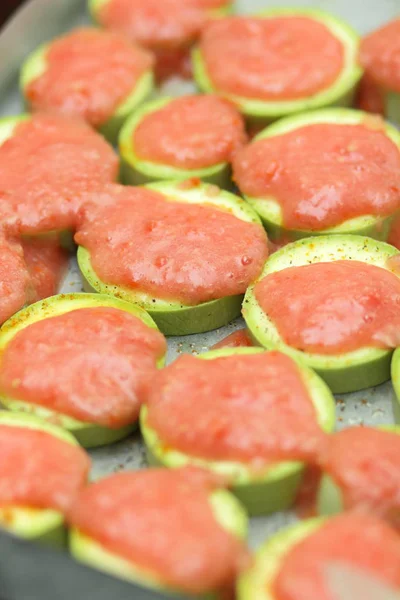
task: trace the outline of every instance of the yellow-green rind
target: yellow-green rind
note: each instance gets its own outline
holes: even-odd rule
[[[311,230],[289,229],[284,226],[281,207],[275,198],[256,198],[245,195],[245,198],[259,215],[268,234],[269,238],[273,241],[282,241],[289,242],[306,237],[323,235],[344,234],[363,235],[382,241],[387,240],[394,215],[384,216],[365,215],[347,220],[336,226],[322,230]],[[359,125],[365,122],[366,126],[371,116],[367,113],[357,110],[342,108],[329,108],[323,110],[315,111],[284,118],[266,128],[255,137],[254,141],[260,140],[286,134],[299,128],[315,124],[328,123],[340,125]],[[400,135],[397,129],[388,123],[384,123],[384,129],[387,136],[400,150]]]
[[[138,80],[131,91],[124,100],[117,108],[113,116],[98,128],[99,132],[112,144],[116,144],[118,139],[118,135],[121,128],[127,117],[151,95],[154,89],[154,76],[152,70],[147,70]],[[46,72],[47,66],[46,55],[51,46],[51,42],[42,45],[37,49],[27,58],[22,67],[20,77],[20,90],[29,109],[29,101],[25,93],[27,86]]]
[[[236,591],[238,600],[277,600],[273,589],[275,580],[280,570],[282,564],[286,556],[292,548],[314,532],[327,521],[322,518],[317,518],[304,521],[286,528],[275,535],[258,550],[250,567],[238,579]]]
[[[199,46],[194,49],[192,55],[192,60],[195,80],[199,88],[206,93],[220,93],[232,101],[242,113],[252,127],[262,127],[282,117],[329,106],[352,106],[357,85],[363,73],[357,62],[359,42],[359,36],[349,25],[326,12],[317,9],[297,8],[274,8],[255,15],[260,18],[269,18],[277,16],[307,16],[321,22],[343,43],[345,50],[345,65],[336,81],[328,88],[310,97],[297,100],[270,102],[242,97],[219,90],[214,86],[208,74],[206,65]]]
[[[293,357],[316,371],[328,385],[333,393],[347,393],[375,386],[390,378],[390,364],[393,351],[371,347],[341,354],[315,354],[303,352],[287,345],[283,340],[274,324],[262,310],[255,297],[254,290],[255,283],[248,288],[243,305],[242,313],[254,342],[266,348],[279,350]],[[390,245],[367,237],[352,235],[332,235],[301,239],[286,246],[270,256],[258,281],[272,273],[286,268],[320,262],[329,262],[337,260],[357,260],[387,269],[397,276],[399,275],[387,266],[387,259],[400,253],[397,249]]]
[[[155,181],[162,181],[185,180],[193,178],[197,178],[205,182],[211,183],[222,188],[232,187],[230,164],[226,162],[199,169],[190,170],[159,163],[155,163],[141,159],[135,152],[134,143],[134,132],[144,118],[150,114],[163,108],[175,99],[167,96],[145,104],[131,115],[122,128],[119,138],[119,148],[122,161],[121,166],[121,179],[125,184],[134,185],[140,185]]]
[[[324,473],[320,482],[317,494],[317,513],[322,516],[330,516],[338,514],[345,510],[343,498],[341,489],[338,483],[334,479],[333,477],[326,473]],[[389,425],[391,426],[382,426],[378,428],[400,435],[400,426]],[[379,460],[379,455],[376,459]]]
[[[76,528],[73,528],[70,533],[70,551],[74,558],[94,568],[105,571],[120,578],[132,581],[142,586],[160,591],[180,594],[178,590],[171,589],[156,573],[148,571],[121,557],[114,553],[110,552],[103,546],[91,538],[85,535]],[[248,524],[248,518],[244,509],[233,495],[227,491],[220,489],[210,494],[210,501],[215,517],[222,527],[240,540],[245,540],[247,536]],[[215,592],[211,589],[206,598],[213,597]]]
[[[177,468],[189,465],[195,465],[221,475],[229,481],[231,490],[252,516],[269,514],[274,512],[288,509],[293,505],[303,476],[304,463],[292,461],[281,462],[263,469],[252,470],[251,465],[237,461],[213,461],[189,455],[164,445],[156,433],[147,423],[147,407],[142,407],[140,419],[140,425],[147,451],[148,460],[151,465],[160,465],[170,468]],[[322,380],[313,371],[299,364],[300,371],[304,382],[310,392],[312,401],[316,409],[318,421],[322,429],[328,433],[333,431],[335,424],[335,404],[332,394]],[[260,348],[230,348],[208,352],[199,356],[203,359],[210,360],[223,356],[228,356],[236,354],[249,355],[262,352]]]
[[[230,296],[191,306],[165,300],[122,286],[107,284],[98,277],[92,266],[89,253],[84,247],[78,247],[78,264],[82,274],[85,290],[113,296],[138,305],[145,309],[151,316],[161,331],[166,335],[185,335],[206,332],[223,326],[239,316],[243,295]],[[260,219],[247,202],[228,192],[220,190],[218,195],[214,190],[208,195],[209,184],[203,183],[191,189],[186,189],[177,182],[157,182],[144,187],[162,193],[166,201],[173,201],[186,203],[205,204],[227,210],[244,221],[261,225]]]
[[[0,528],[4,529],[13,535],[29,540],[34,540],[53,547],[64,547],[67,537],[63,514],[53,509],[42,509],[24,506],[0,506]],[[57,426],[42,420],[35,416],[4,411],[0,411],[0,426],[19,427],[43,431],[67,443],[77,445],[74,436]]]
[[[139,307],[115,298],[98,294],[61,294],[38,302],[20,311],[10,319],[4,323],[0,330],[0,350],[2,351],[17,333],[26,327],[41,320],[61,315],[71,311],[83,308],[104,307],[110,307],[125,311],[139,318],[149,327],[157,329],[156,325],[149,315]],[[136,422],[118,429],[113,429],[78,420],[65,414],[58,413],[44,406],[23,401],[16,398],[7,397],[0,394],[0,404],[10,411],[36,416],[51,423],[55,423],[73,435],[83,447],[89,448],[111,444],[128,436],[137,426]],[[164,365],[164,357],[157,362],[159,367]]]

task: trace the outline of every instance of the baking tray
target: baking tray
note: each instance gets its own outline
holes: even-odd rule
[[[85,0],[31,0],[26,2],[0,34],[0,116],[19,114],[23,108],[17,85],[18,69],[25,56],[39,44],[77,25],[88,23]],[[365,33],[400,14],[400,0],[324,0],[305,2],[298,0],[277,1],[257,0],[236,0],[239,12],[253,12],[272,5],[310,6],[330,11],[351,23],[361,33]],[[360,424],[377,425],[394,423],[391,405],[392,391],[391,382],[374,388],[337,397],[337,428]],[[135,434],[121,442],[107,447],[90,451],[93,462],[92,479],[123,470],[141,469],[146,467],[145,453],[139,434]],[[228,334],[243,326],[242,318],[225,327],[205,334],[180,337],[169,337],[167,362],[173,361],[180,353],[198,354],[205,351]],[[292,513],[286,512],[267,517],[260,517],[250,520],[250,545],[255,548],[276,530],[295,519]],[[68,293],[82,290],[82,284],[75,260],[71,259],[70,270],[60,291]],[[177,95],[194,91],[193,84],[171,81],[164,86],[160,93]],[[2,596],[1,575],[0,569],[0,600],[12,596]],[[20,599],[40,597],[36,596],[19,595]],[[65,559],[65,566],[70,563]]]

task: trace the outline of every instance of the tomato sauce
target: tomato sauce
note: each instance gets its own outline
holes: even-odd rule
[[[0,146],[0,219],[12,222],[19,227],[22,234],[37,234],[53,230],[74,229],[76,222],[76,214],[80,206],[82,193],[98,189],[108,182],[114,181],[118,175],[118,159],[112,148],[101,136],[90,129],[86,124],[67,118],[50,114],[38,114],[25,121],[18,124],[12,136]]]
[[[145,387],[156,373],[156,360],[162,357],[166,350],[166,342],[161,333],[148,327],[138,318],[124,311],[105,307],[95,307],[76,310],[36,322],[21,330],[12,338],[3,353],[0,366],[0,388],[3,395],[23,401],[44,406],[59,413],[84,421],[112,428],[119,428],[132,423],[137,419]]]
[[[321,230],[338,225],[352,218],[368,215],[385,216],[395,212],[400,206],[400,150],[383,131],[376,128],[376,124],[366,121],[359,125],[350,125],[322,123],[303,126],[293,131],[254,142],[236,155],[234,162],[234,178],[242,193],[254,198],[274,198],[279,204],[282,211],[283,225],[289,229]]]
[[[70,515],[70,523],[95,540],[108,550],[117,554],[158,578],[166,585],[189,593],[198,594],[230,588],[246,554],[241,543],[221,527],[215,519],[209,501],[209,496],[218,484],[211,476],[202,471],[194,469],[162,470],[157,468],[144,471],[117,474],[92,484],[81,494]]]
[[[76,30],[53,42],[46,54],[47,68],[45,72],[29,84],[26,90],[26,95],[33,109],[58,111],[63,114],[81,118],[94,126],[100,126],[109,120],[132,91],[140,78],[146,71],[152,68],[152,57],[148,52],[132,44],[121,36],[95,29],[87,28]]]
[[[270,318],[277,328],[285,343],[304,352],[327,354],[345,353],[366,347],[385,348],[397,347],[400,327],[400,279],[388,270],[354,260],[344,260],[327,263],[317,263],[296,267],[292,267],[270,274],[255,285],[256,298],[262,309]]]
[[[34,302],[36,298],[36,294],[24,258],[22,248],[18,242],[10,239],[3,232],[0,235],[0,324],[5,321],[27,304]]]
[[[268,254],[266,234],[260,225],[243,221],[227,211],[219,209],[209,204],[193,204],[169,201],[160,193],[144,188],[131,188],[119,186],[108,186],[101,198],[97,194],[93,206],[88,202],[75,241],[90,251],[92,266],[101,280],[112,285],[121,285],[165,299],[192,305],[228,296],[243,294],[248,286],[259,274]]]
[[[395,518],[399,521],[400,503],[400,466],[398,458],[400,451],[400,436],[393,432],[364,427],[354,427],[335,434],[330,440],[327,454],[323,461],[324,471],[329,474],[340,488],[344,504],[346,510],[354,509],[372,512],[382,517]]]
[[[171,365],[159,372],[149,391],[148,400],[148,423],[157,433],[162,443],[179,451],[211,460],[228,460],[248,462],[254,469],[283,460],[315,460],[325,443],[325,435],[318,425],[316,412],[309,394],[297,366],[292,359],[279,352],[271,352],[249,355],[235,355],[206,360],[183,354]]]
[[[0,425],[0,450],[2,458],[0,462],[0,506],[15,505],[25,507],[60,510],[64,511],[69,509],[80,489],[85,485],[90,470],[90,460],[84,450],[77,446],[64,441],[46,432],[29,428]]]
[[[270,18],[243,17],[233,17],[214,21],[208,24],[201,37],[200,46],[209,76],[216,90],[245,98],[272,101],[296,100],[312,96],[330,87],[340,75],[344,62],[344,49],[342,44],[328,29],[324,24],[309,17],[297,16],[278,16]]]
[[[56,294],[59,290],[60,285],[67,271],[69,259],[68,252],[61,247],[58,240],[52,239],[27,239],[22,241],[24,259],[30,273],[32,284],[36,292],[37,300],[46,298]]]
[[[246,140],[244,121],[234,106],[225,100],[211,95],[187,96],[173,100],[164,107],[145,116],[136,129],[133,136],[133,143],[136,155],[140,158],[148,161],[185,169],[199,169],[212,166],[230,161],[234,153],[245,144]]]
[[[224,348],[249,347],[254,345],[248,332],[246,329],[239,329],[226,337],[211,347],[211,350],[223,349]]]
[[[275,600],[336,600],[337,596],[330,592],[326,583],[327,567],[331,564],[342,563],[396,588],[400,588],[400,540],[397,533],[382,521],[369,516],[350,514],[345,514],[331,519],[292,548],[284,558],[273,587]]]
[[[366,36],[362,40],[360,48],[360,62],[370,80],[386,89],[400,92],[400,19],[395,19]]]

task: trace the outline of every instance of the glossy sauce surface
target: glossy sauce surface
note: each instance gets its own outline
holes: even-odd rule
[[[376,128],[379,124],[379,119],[370,123],[366,120],[364,125],[344,125],[323,123],[303,126],[287,133],[255,141],[237,154],[234,163],[234,178],[242,193],[255,198],[274,198],[279,204],[282,211],[283,225],[290,229],[322,230],[342,223],[355,217],[369,215],[380,216],[392,214],[400,207],[400,150],[384,132]]]
[[[360,50],[360,62],[367,74],[369,78],[377,84],[382,86],[390,90],[400,91],[400,19],[396,19],[374,31],[362,39]]]

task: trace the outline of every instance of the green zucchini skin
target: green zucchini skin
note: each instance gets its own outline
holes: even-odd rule
[[[378,385],[390,378],[390,367],[393,351],[379,348],[362,348],[352,352],[334,355],[320,355],[303,352],[287,345],[268,316],[262,311],[255,297],[253,284],[246,292],[242,313],[254,342],[268,349],[280,350],[299,360],[316,371],[328,385],[333,393],[347,393]],[[365,237],[353,235],[332,235],[309,238],[305,238],[292,243],[270,256],[258,281],[269,274],[291,266],[299,266],[310,263],[348,259],[357,260],[385,268],[387,259],[400,254],[398,250],[388,244]]]
[[[154,91],[154,76],[152,70],[147,70],[136,83],[131,91],[117,108],[114,114],[104,123],[98,127],[98,131],[112,144],[116,144],[118,140],[118,136],[123,124],[129,115],[143,103]],[[30,105],[29,100],[26,95],[26,89],[30,83],[45,73],[47,69],[47,60],[46,56],[51,46],[51,42],[42,45],[31,54],[25,61],[22,67],[20,75],[20,90],[28,110],[30,109]]]
[[[181,304],[177,302],[171,302],[140,293],[125,287],[108,284],[100,279],[92,267],[89,252],[81,246],[78,250],[77,256],[85,290],[113,296],[138,305],[145,309],[154,320],[161,332],[168,336],[177,335],[184,335],[207,332],[226,325],[240,315],[243,295],[230,296],[191,306]],[[190,190],[182,189],[178,181],[160,182],[150,184],[145,187],[164,194],[166,198],[171,197],[185,203],[205,203],[227,209],[242,220],[260,225],[261,221],[252,208],[242,199],[228,192],[220,190],[218,195],[208,196],[207,191],[210,184],[203,183]]]
[[[187,465],[196,465],[227,477],[231,484],[231,491],[246,508],[250,515],[255,516],[270,514],[277,511],[287,510],[293,505],[302,480],[304,469],[304,463],[292,461],[281,462],[254,476],[249,465],[236,461],[212,461],[189,455],[172,448],[166,448],[156,431],[151,428],[147,421],[147,409],[144,405],[141,412],[140,426],[147,451],[148,463],[153,466],[164,466],[170,468],[176,468]],[[312,400],[316,408],[318,421],[322,429],[328,433],[333,431],[335,424],[335,402],[331,393],[322,380],[311,370],[299,364],[304,382],[309,390]],[[200,359],[209,360],[223,356],[240,355],[249,355],[262,352],[262,348],[228,348],[209,352],[199,355]]]
[[[38,302],[20,311],[5,323],[0,330],[0,348],[4,350],[7,345],[18,332],[33,323],[50,317],[60,315],[79,308],[104,307],[111,307],[128,312],[139,318],[149,327],[157,329],[156,325],[149,315],[141,308],[114,298],[97,294],[89,294],[78,293],[69,295],[61,294]],[[35,416],[50,422],[56,422],[65,430],[71,433],[84,448],[92,448],[111,444],[124,438],[137,428],[137,423],[133,423],[127,426],[117,429],[112,429],[91,423],[80,421],[67,415],[59,413],[40,405],[22,401],[16,398],[7,397],[0,394],[0,404],[10,411]],[[163,366],[165,357],[159,361],[158,367]]]
[[[69,545],[72,556],[80,562],[97,569],[138,584],[148,588],[174,595],[180,595],[180,591],[169,587],[156,573],[147,571],[141,567],[109,551],[95,540],[85,535],[76,528],[71,528],[69,538]],[[210,496],[210,501],[215,517],[222,527],[241,540],[246,540],[248,531],[248,517],[242,505],[231,493],[224,489],[220,489],[213,492]],[[211,590],[202,599],[216,599],[220,596],[217,591]]]
[[[344,22],[321,10],[293,8],[280,8],[263,11],[254,16],[261,18],[269,18],[277,16],[303,16],[312,18],[323,23],[343,44],[345,48],[345,65],[340,75],[332,86],[308,98],[296,100],[273,102],[249,99],[244,97],[232,95],[216,88],[213,83],[207,71],[207,67],[199,46],[194,48],[192,55],[192,61],[195,80],[198,87],[203,93],[220,93],[232,101],[243,114],[250,128],[258,129],[266,126],[274,121],[283,117],[326,107],[345,107],[353,104],[357,86],[362,76],[363,72],[357,61],[359,42],[359,37],[355,31]]]
[[[64,521],[64,515],[60,512],[50,509],[39,509],[22,506],[6,506],[0,508],[0,528],[15,536],[40,543],[55,548],[62,548],[66,546],[67,538],[67,532]],[[43,431],[73,445],[78,445],[75,437],[60,427],[42,420],[36,416],[17,412],[16,413],[0,410],[0,425],[12,427],[19,427]]]
[[[326,235],[340,235],[349,234],[367,236],[382,241],[387,241],[395,214],[389,215],[385,217],[369,215],[353,218],[333,227],[322,230],[287,229],[282,221],[282,215],[278,200],[274,198],[266,200],[262,198],[256,198],[244,195],[245,198],[257,213],[262,221],[270,239],[275,242],[285,241],[289,242],[308,237]],[[345,108],[329,108],[284,118],[264,129],[254,138],[255,142],[288,133],[300,128],[315,124],[359,125],[371,118],[369,114],[362,111]],[[385,135],[400,149],[400,135],[397,129],[389,123],[385,123]]]
[[[169,181],[173,180],[182,181],[195,178],[222,188],[231,189],[232,185],[230,164],[226,162],[203,168],[190,170],[174,167],[166,164],[154,163],[142,159],[136,154],[133,142],[133,138],[135,130],[146,116],[168,105],[175,98],[164,97],[145,104],[131,115],[124,125],[119,136],[119,147],[121,158],[121,181],[128,185],[141,185],[155,181]]]

